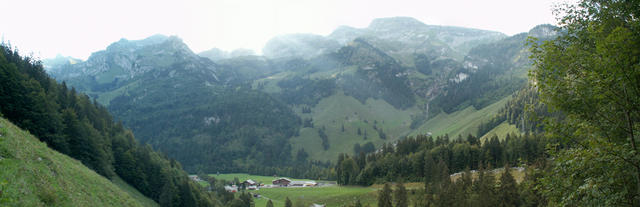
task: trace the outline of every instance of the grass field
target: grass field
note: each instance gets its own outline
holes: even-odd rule
[[[299,136],[290,139],[295,151],[303,147],[309,154],[311,159],[326,161],[328,160],[332,161],[337,159],[338,153],[353,153],[353,146],[357,143],[363,145],[370,141],[379,147],[382,143],[394,141],[408,133],[410,129],[411,115],[420,112],[416,107],[405,110],[398,110],[383,100],[379,99],[369,99],[363,104],[354,98],[343,94],[341,91],[335,94],[322,100],[313,108],[311,114],[303,114],[299,108],[294,109],[302,119],[313,118],[314,128],[302,128]],[[322,149],[322,142],[317,130],[323,127],[326,129],[325,132],[328,136],[330,148],[327,150]],[[374,124],[377,128],[381,128],[387,136],[386,140],[380,138],[378,132],[373,128]],[[358,127],[361,131],[361,135],[357,134]],[[367,139],[363,138],[366,130]],[[341,131],[344,124],[345,132]]]
[[[327,187],[288,188],[264,188],[252,192],[257,193],[263,196],[263,198],[255,199],[256,207],[261,207],[266,206],[267,199],[271,199],[275,206],[284,206],[284,202],[287,197],[295,204],[305,204],[302,206],[308,206],[312,203],[325,204],[329,207],[337,206],[341,206],[353,203],[358,199],[364,204],[369,204],[374,207],[376,202],[377,189],[372,187],[339,186],[329,186]]]
[[[389,143],[397,140],[405,136],[413,136],[430,132],[435,136],[447,134],[453,139],[459,135],[476,134],[480,122],[488,119],[498,112],[511,97],[507,97],[482,109],[477,109],[470,107],[450,114],[442,113],[433,116],[421,126],[414,130],[410,129],[411,117],[423,112],[415,106],[405,110],[400,110],[395,108],[382,99],[367,99],[364,104],[352,97],[345,95],[340,89],[335,94],[322,99],[319,103],[312,107],[310,114],[302,113],[301,106],[293,107],[294,111],[303,119],[313,118],[314,128],[301,128],[298,136],[289,139],[295,151],[302,148],[309,154],[309,159],[324,161],[334,161],[340,153],[353,153],[353,148],[355,144],[363,145],[371,141],[376,147],[380,147],[383,143]],[[321,79],[332,78],[341,73],[352,73],[357,68],[351,67],[316,72],[312,74],[307,74],[308,71],[288,71],[275,74],[269,77],[254,81],[254,89],[259,83],[264,85],[263,91],[270,93],[276,93],[281,91],[277,85],[278,81],[297,75],[304,75],[308,78],[315,79]],[[328,138],[329,148],[325,150],[322,146],[322,141],[317,130],[324,128]],[[381,139],[374,126],[386,133],[386,139]],[[416,73],[411,77],[427,79],[429,77]],[[357,133],[360,128],[361,134]],[[365,140],[365,130],[367,135]]]
[[[482,136],[480,140],[485,140],[490,138],[494,136],[494,135],[498,136],[498,138],[502,140],[505,139],[506,135],[509,134],[520,134],[520,132],[516,127],[515,125],[510,124],[505,121],[493,129],[488,132],[483,136]]]
[[[343,186],[333,185],[321,187],[289,188],[261,188],[258,190],[248,192],[260,194],[263,197],[254,199],[255,207],[265,207],[268,200],[272,200],[274,206],[279,207],[283,206],[287,197],[294,203],[294,206],[308,206],[313,203],[324,204],[329,207],[335,207],[353,204],[356,200],[360,200],[363,205],[377,206],[377,192],[384,186],[380,184],[376,184],[368,187],[350,186]],[[265,183],[270,182],[274,178],[270,176],[260,176],[238,173],[226,174],[215,175],[217,179],[233,180],[236,176],[240,181],[250,179]],[[410,191],[423,189],[424,184],[420,182],[414,183],[405,183],[405,187]],[[519,171],[512,168],[511,172],[517,182],[521,182],[524,178],[524,171]],[[504,170],[500,168],[488,172],[495,174],[494,175],[497,181],[499,179]],[[460,175],[455,175],[450,178],[455,181],[461,177]],[[477,173],[472,173],[472,177],[477,178]],[[396,187],[392,185],[392,190]]]
[[[478,110],[471,106],[459,111],[449,114],[441,113],[430,119],[416,130],[411,133],[411,135],[424,134],[431,132],[433,136],[441,136],[445,134],[448,134],[450,138],[455,138],[459,135],[464,137],[470,134],[477,135],[477,129],[481,121],[485,121],[489,119],[501,109],[512,96],[507,96],[501,100],[486,107]]]
[[[0,117],[0,189],[2,193],[0,197],[0,206],[145,206],[129,194],[134,192],[127,193],[106,178],[99,175],[86,167],[78,161],[51,149],[27,132],[20,129],[5,119]]]

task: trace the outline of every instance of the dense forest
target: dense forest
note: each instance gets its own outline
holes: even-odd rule
[[[156,201],[162,206],[214,206],[215,198],[202,190],[194,183],[190,181],[178,162],[154,151],[150,146],[139,144],[134,138],[133,134],[119,123],[114,120],[104,107],[89,99],[86,95],[78,93],[73,88],[69,89],[65,83],[59,84],[47,75],[39,62],[29,57],[22,57],[16,49],[12,49],[9,45],[1,44],[0,49],[0,114],[20,127],[29,131],[52,148],[78,160],[98,173],[108,178],[118,176],[134,187],[144,195]]]
[[[470,135],[465,138],[461,137],[452,140],[447,136],[433,138],[433,137],[421,135],[414,138],[410,137],[401,140],[394,144],[385,144],[382,148],[375,152],[367,154],[363,151],[352,157],[342,153],[339,157],[335,169],[338,183],[348,185],[363,185],[367,186],[376,183],[393,182],[397,181],[426,182],[438,178],[437,174],[445,168],[452,173],[467,170],[479,170],[483,165],[486,170],[492,167],[532,165],[545,160],[544,148],[548,142],[542,136],[526,134],[521,136],[515,135],[508,135],[502,141],[496,136],[486,140],[480,140],[476,137]]]

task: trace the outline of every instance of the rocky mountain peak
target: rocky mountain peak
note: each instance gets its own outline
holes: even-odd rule
[[[528,34],[531,36],[538,38],[546,38],[553,37],[558,35],[558,27],[548,24],[541,24],[543,25],[539,25],[531,29]]]
[[[414,18],[410,17],[390,17],[388,18],[379,18],[372,21],[368,27],[368,29],[379,31],[377,30],[404,30],[414,28],[426,27],[427,25],[420,21]]]

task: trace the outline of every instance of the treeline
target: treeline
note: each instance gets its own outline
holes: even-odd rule
[[[432,206],[436,207],[463,206],[478,206],[482,207],[503,206],[546,206],[549,202],[542,196],[541,192],[534,188],[535,180],[540,178],[542,175],[541,171],[531,168],[523,172],[525,174],[522,182],[518,183],[514,177],[511,170],[505,166],[501,172],[491,172],[481,169],[476,172],[474,177],[470,171],[466,171],[456,178],[452,179],[449,175],[447,168],[442,168],[437,178],[426,183],[424,188],[408,191],[401,182],[396,183],[393,191],[389,183],[385,183],[384,187],[378,191],[378,198],[377,202],[379,207],[408,207],[410,203],[414,206]],[[355,207],[363,207],[358,200],[355,204],[349,205]]]
[[[337,86],[334,79],[312,79],[304,78],[297,76],[292,78],[283,80],[278,82],[277,85],[283,90],[277,96],[284,102],[292,105],[296,105],[305,104],[309,106],[314,106],[323,98],[333,95],[336,91]],[[304,107],[303,112],[304,114]]]
[[[103,176],[110,178],[119,176],[146,196],[156,201],[162,206],[214,206],[215,199],[210,195],[204,192],[187,178],[186,174],[181,168],[180,164],[154,151],[148,146],[141,145],[136,142],[131,132],[115,121],[105,108],[90,99],[85,95],[77,93],[74,88],[68,89],[65,83],[59,84],[45,73],[41,63],[29,57],[23,57],[14,49],[3,43],[0,47],[0,113],[18,126],[29,131],[50,147],[60,152],[79,160],[85,165]]]
[[[479,169],[483,166],[488,167],[493,166],[497,167],[506,165],[515,166],[522,164],[531,164],[544,157],[544,148],[547,140],[537,135],[525,135],[507,135],[502,141],[495,136],[489,139],[482,141],[471,135],[466,138],[459,137],[455,140],[450,140],[448,136],[435,137],[420,135],[414,138],[409,137],[399,141],[395,144],[385,144],[374,153],[366,154],[362,152],[352,157],[345,154],[340,154],[335,167],[336,179],[339,185],[370,185],[374,183],[381,183],[402,180],[414,182],[430,181],[437,172],[445,167],[451,172],[458,172],[467,169]]]
[[[551,112],[548,110],[548,106],[541,102],[536,88],[529,85],[516,92],[513,96],[497,114],[486,122],[483,122],[479,125],[477,135],[482,136],[497,126],[506,121],[508,123],[514,125],[523,132],[538,133],[543,132],[543,119],[546,117],[560,117],[563,115],[559,112]]]
[[[303,148],[298,150],[292,158],[278,165],[271,166],[261,165],[257,165],[247,168],[245,172],[251,174],[269,176],[277,175],[280,176],[285,176],[297,178],[303,178],[319,180],[335,180],[335,171],[333,171],[333,164],[329,162],[325,162],[308,159],[309,155]]]

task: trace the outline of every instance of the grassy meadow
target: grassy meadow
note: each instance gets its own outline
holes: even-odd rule
[[[27,132],[20,129],[4,118],[0,118],[0,192],[0,206],[155,206],[154,202],[149,200],[133,189],[121,184],[116,184],[94,172],[78,161],[51,149],[45,144]]]

